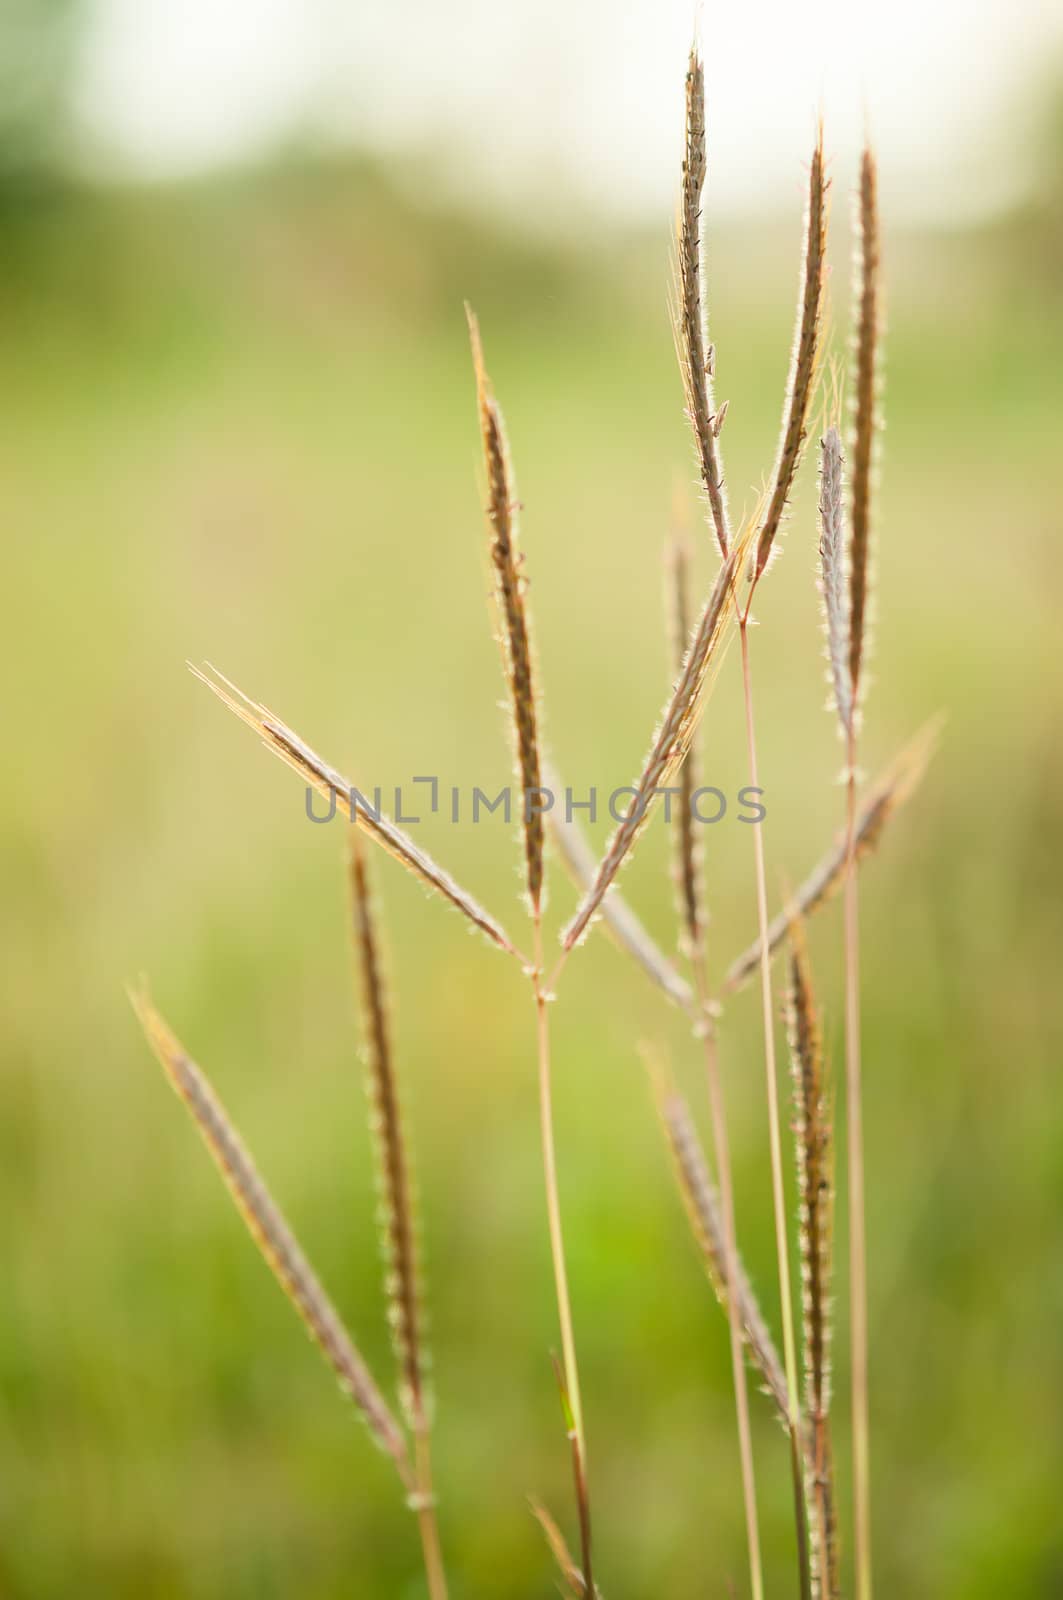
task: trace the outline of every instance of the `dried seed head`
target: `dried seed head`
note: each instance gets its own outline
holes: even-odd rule
[[[796,915],[790,923],[791,970],[786,1012],[791,1059],[800,1219],[800,1248],[808,1415],[813,1417],[829,1410],[830,1388],[831,1294],[834,1190],[832,1125],[825,1073],[821,1023],[816,1005],[806,941],[800,919]]]
[[[822,438],[819,506],[820,528],[820,589],[823,605],[833,699],[843,734],[848,740],[852,733],[854,709],[849,654],[849,598],[846,586],[843,495],[844,460],[839,431],[833,424]]]
[[[849,559],[850,601],[850,675],[854,696],[859,695],[862,665],[867,652],[867,639],[872,479],[878,391],[878,349],[881,329],[880,278],[880,247],[876,160],[869,146],[863,152],[857,201],[857,229],[858,237],[855,346],[854,417],[852,437],[851,536]]]
[[[395,1460],[406,1487],[412,1487],[405,1441],[401,1431],[339,1317],[259,1175],[253,1161],[204,1074],[191,1059],[151,1003],[146,991],[130,996],[146,1036],[179,1097],[184,1101],[258,1248],[309,1332],[366,1422],[375,1441]]]
[[[721,1307],[728,1308],[729,1286],[723,1224],[719,1202],[688,1106],[682,1096],[673,1088],[658,1093],[659,1109],[672,1157],[678,1184],[690,1224]],[[765,1323],[747,1276],[739,1260],[738,1265],[738,1306],[743,1336],[784,1426],[788,1426],[789,1406],[786,1377],[779,1355]]]
[[[825,175],[822,129],[820,125],[810,167],[797,320],[786,399],[771,492],[768,497],[758,539],[754,579],[758,580],[767,565],[786,509],[805,441],[811,398],[818,372],[826,263],[827,215],[827,183]]]
[[[667,704],[641,774],[633,788],[634,796],[631,806],[615,832],[600,863],[593,882],[561,937],[566,952],[581,940],[631,850],[657,798],[686,755],[703,708],[710,667],[718,661],[719,648],[737,608],[734,585],[751,545],[753,530],[749,529],[734,543],[722,565],[691,642],[672,696]]]
[[[415,1432],[424,1432],[429,1422],[425,1388],[425,1356],[414,1191],[394,1059],[381,949],[377,933],[368,864],[359,835],[352,829],[349,860],[354,945],[361,990],[368,1095],[371,1111],[371,1125],[377,1151],[389,1318],[399,1370],[401,1399],[408,1421]]]
[[[802,1320],[807,1408],[811,1433],[806,1475],[812,1539],[814,1594],[821,1600],[829,1600],[838,1593],[838,1557],[833,1466],[830,1426],[830,1358],[832,1334],[832,1275],[834,1191],[834,1158],[830,1094],[826,1081],[821,1023],[817,1010],[803,925],[796,914],[790,923],[791,979],[786,1005],[794,1100],[794,1125],[799,1202],[799,1242],[802,1278]]]
[[[528,892],[534,915],[538,915],[542,901],[544,824],[541,806],[541,784],[537,700],[529,622],[526,609],[523,559],[519,553],[515,493],[503,420],[485,369],[478,323],[471,309],[466,306],[477,388],[478,406],[487,483],[486,513],[491,532],[490,552],[495,575],[495,594],[502,625],[501,636],[514,721],[516,762],[523,800],[522,809]]]
[[[701,200],[706,171],[706,139],[704,70],[696,45],[691,48],[686,79],[686,111],[685,144],[676,244],[676,278],[673,323],[689,419],[691,424],[701,479],[708,502],[721,555],[726,557],[731,541],[722,463],[717,442],[727,405],[715,411],[711,387],[715,372],[715,347],[706,345],[703,306],[703,279],[701,257]]]
[[[321,759],[298,735],[264,706],[251,700],[213,668],[200,669],[191,665],[192,673],[210,688],[235,715],[257,732],[265,745],[304,778],[307,783],[333,801],[337,810],[364,831],[427,886],[466,916],[490,940],[511,955],[520,956],[500,924],[463,888],[386,816],[351,799],[363,791]]]
[[[942,719],[936,717],[922,729],[869,791],[858,815],[855,833],[856,860],[861,860],[876,848],[886,824],[917,788],[935,749]],[[786,938],[790,920],[794,912],[805,918],[829,900],[843,883],[847,860],[846,837],[843,833],[792,896],[790,909],[782,911],[768,924],[768,950],[774,952]],[[748,947],[730,966],[723,981],[722,994],[730,994],[741,988],[760,967],[760,940]]]

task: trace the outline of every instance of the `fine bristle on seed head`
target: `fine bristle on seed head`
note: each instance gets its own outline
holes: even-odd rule
[[[514,723],[516,764],[521,790],[528,895],[534,915],[538,916],[542,902],[544,832],[536,680],[526,598],[526,581],[518,543],[517,502],[504,423],[486,371],[478,322],[470,307],[466,306],[477,391],[478,409],[487,486],[486,514],[491,533],[490,552],[495,578],[495,595],[501,623],[501,636]]]
[[[846,583],[846,559],[844,533],[844,459],[840,435],[836,426],[830,425],[821,441],[819,520],[820,591],[822,598],[833,701],[843,736],[851,737],[854,711],[849,651],[849,599]]]
[[[872,482],[877,415],[879,342],[881,330],[880,247],[877,164],[871,147],[863,149],[856,205],[858,247],[854,344],[855,362],[853,410],[849,571],[850,675],[854,697],[860,693],[862,668],[867,652],[867,641]]]

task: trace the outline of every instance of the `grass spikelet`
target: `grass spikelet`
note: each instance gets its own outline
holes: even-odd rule
[[[797,321],[779,445],[773,475],[773,484],[759,532],[754,580],[759,579],[768,562],[784,516],[806,437],[808,412],[818,369],[825,275],[828,212],[822,129],[820,125],[810,167]]]
[[[851,535],[849,559],[850,677],[854,696],[859,694],[862,664],[866,653],[866,636],[870,539],[870,510],[877,400],[878,352],[881,318],[880,293],[880,250],[876,160],[869,146],[862,155],[857,206],[858,258],[855,343],[854,413],[852,436]]]
[[[358,833],[351,831],[349,862],[354,946],[361,987],[364,1041],[372,1129],[377,1148],[389,1316],[399,1373],[402,1404],[412,1430],[423,1433],[428,1423],[424,1384],[424,1356],[414,1198],[393,1053],[381,953],[375,923],[368,864]]]
[[[869,791],[858,816],[855,835],[855,852],[858,862],[877,848],[886,825],[896,812],[911,796],[921,782],[934,751],[941,726],[941,718],[935,718],[922,729]],[[786,938],[793,911],[805,918],[828,901],[842,885],[846,868],[846,837],[844,832],[792,895],[790,909],[780,912],[768,926],[769,951],[775,952]],[[739,990],[757,971],[760,960],[760,942],[758,938],[732,962],[723,981],[722,992],[728,994]]]
[[[602,920],[618,946],[629,954],[670,1001],[685,1011],[692,1011],[696,1003],[692,988],[652,938],[620,892],[614,888],[602,902]],[[555,798],[555,805],[548,815],[548,827],[566,870],[581,893],[587,892],[593,883],[598,863],[582,830],[563,805],[560,809]],[[565,793],[556,775],[546,772],[546,785],[556,798]]]
[[[485,370],[479,326],[472,309],[466,307],[475,374],[488,497],[486,513],[492,534],[490,552],[495,575],[496,599],[502,622],[502,641],[514,721],[517,768],[523,800],[521,810],[524,835],[528,891],[533,913],[538,916],[542,897],[544,826],[540,800],[541,779],[535,677],[526,605],[523,559],[518,550],[517,505],[503,420]]]
[[[658,1107],[672,1157],[681,1197],[717,1299],[726,1313],[730,1290],[723,1222],[718,1198],[690,1111],[684,1097],[672,1086],[658,1086]],[[759,1371],[784,1427],[788,1417],[787,1383],[781,1359],[766,1325],[747,1276],[739,1258],[737,1299],[743,1336],[755,1368]]]
[[[214,669],[191,666],[192,673],[209,687],[240,719],[257,732],[265,745],[320,793],[333,799],[337,809],[431,889],[438,893],[502,950],[523,960],[502,927],[483,907],[382,812],[378,815],[361,803],[352,803],[352,796],[360,792],[352,782],[329,766],[286,725],[264,706],[251,700]]]
[[[706,172],[706,139],[704,71],[696,44],[691,48],[686,79],[685,145],[676,244],[675,334],[688,412],[694,438],[702,484],[707,495],[720,552],[725,558],[731,545],[728,512],[718,439],[727,405],[715,411],[713,401],[714,352],[706,342],[703,317],[703,279],[701,257],[701,201]]]
[[[252,1159],[205,1076],[188,1056],[144,991],[130,996],[146,1037],[175,1090],[188,1109],[255,1243],[306,1327],[367,1424],[372,1437],[395,1462],[406,1488],[413,1487],[404,1436],[325,1292],[263,1182]]]
[[[794,1093],[794,1123],[800,1223],[799,1238],[802,1284],[802,1324],[807,1412],[810,1428],[808,1494],[812,1514],[815,1594],[831,1600],[838,1594],[838,1561],[833,1460],[830,1426],[830,1358],[832,1331],[832,1271],[834,1195],[832,1117],[825,1071],[821,1023],[817,1010],[803,925],[796,916],[790,923],[791,973],[786,1008]]]
[[[641,774],[634,786],[633,802],[608,845],[592,883],[561,938],[566,952],[579,942],[636,841],[657,796],[686,755],[703,707],[710,666],[718,659],[718,651],[728,623],[737,611],[733,584],[751,545],[753,532],[750,528],[732,547],[720,569],[685,658],[679,677],[661,720]]]
[[[849,654],[849,600],[846,589],[843,494],[844,462],[842,445],[838,429],[832,425],[822,438],[819,507],[820,531],[820,590],[823,603],[828,656],[835,709],[846,741],[851,737],[853,724],[853,696]]]
[[[690,961],[701,961],[704,945],[704,923],[701,848],[694,817],[692,800],[697,788],[695,747],[692,741],[679,768],[679,814],[675,834],[675,875],[679,917],[684,951]],[[690,640],[690,545],[685,537],[677,535],[672,544],[669,565],[670,613],[673,649],[677,675],[681,670]]]

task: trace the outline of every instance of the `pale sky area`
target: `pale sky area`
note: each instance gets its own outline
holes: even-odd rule
[[[603,210],[642,220],[674,203],[685,55],[696,15],[706,56],[714,204],[724,209],[762,209],[790,195],[810,144],[814,115],[822,108],[838,177],[847,178],[867,119],[879,146],[885,189],[899,209],[925,217],[988,212],[1021,189],[1026,88],[1043,82],[1053,62],[1063,81],[1063,0],[819,0],[815,7],[783,1],[679,0],[404,0],[98,0],[81,95],[85,148],[137,175],[179,175],[250,157],[300,128],[387,152],[443,154],[449,188],[490,202],[532,208],[551,180]]]

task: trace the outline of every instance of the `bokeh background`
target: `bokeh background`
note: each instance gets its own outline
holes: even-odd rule
[[[412,1597],[422,1594],[414,1529],[392,1482],[261,1264],[139,1034],[124,991],[139,976],[217,1085],[377,1372],[390,1381],[338,830],[307,826],[300,787],[184,670],[210,658],[361,783],[503,784],[509,764],[487,608],[474,407],[461,301],[475,303],[516,456],[550,746],[568,782],[611,789],[634,775],[668,682],[660,563],[677,493],[698,513],[667,311],[670,225],[678,168],[688,5],[367,6],[7,0],[0,18],[0,461],[5,572],[0,1125],[0,1591],[13,1597]],[[978,6],[705,10],[713,152],[707,212],[712,314],[733,502],[749,508],[770,465],[787,362],[804,174],[816,106],[825,112],[834,173],[832,343],[845,356],[849,285],[848,192],[866,113],[881,146],[890,322],[881,482],[876,672],[863,749],[873,772],[935,711],[949,714],[940,754],[863,879],[875,1540],[882,1592],[949,1600],[1062,1594],[1063,1103],[1059,1100],[1063,783],[1059,657],[1063,138],[1059,18],[1050,7]],[[556,1334],[539,1165],[531,1013],[520,976],[389,862],[379,861],[399,1042],[420,1177],[431,1294],[443,1532],[457,1596],[546,1596],[555,1579],[525,1498],[541,1494],[572,1531],[568,1468],[549,1356]],[[678,1022],[599,931],[572,965],[555,1012],[557,1132],[590,1444],[601,1584],[609,1597],[742,1593],[744,1555],[726,1335],[673,1190],[636,1045],[655,1040],[704,1110],[697,1062]],[[837,828],[839,748],[827,714],[814,581],[814,486],[807,470],[754,640],[770,873],[776,887],[809,867]],[[758,1002],[746,993],[728,1014],[724,1046],[742,1249],[777,1326]],[[436,816],[418,836],[510,924],[520,923],[517,841],[501,821],[456,826]],[[720,969],[753,933],[751,840],[729,817],[707,834],[713,961]],[[770,1593],[793,1587],[787,1456],[766,1406],[757,1408],[755,1445]],[[730,657],[702,725],[705,777],[732,793],[744,779],[736,656]],[[624,887],[662,944],[674,946],[668,830],[658,822],[641,845]],[[833,1056],[840,1058],[839,907],[812,934]],[[845,1304],[839,1308],[838,1448],[846,1475]],[[559,923],[573,894],[555,870],[550,915]],[[714,570],[710,537],[699,532],[701,584]]]

